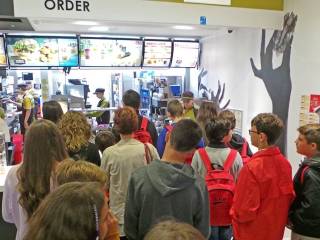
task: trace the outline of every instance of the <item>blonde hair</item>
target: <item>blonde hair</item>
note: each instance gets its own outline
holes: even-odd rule
[[[70,111],[63,115],[58,125],[59,128],[62,134],[66,144],[67,150],[70,152],[78,152],[83,146],[87,146],[89,142],[89,139],[91,135],[91,128],[84,114],[79,112]]]
[[[59,164],[57,170],[57,184],[60,185],[70,182],[99,182],[103,187],[106,183],[107,179],[106,173],[99,167],[92,163],[80,160],[79,161],[75,161],[71,159],[66,159]]]
[[[171,240],[205,240],[205,239],[201,233],[195,228],[192,225],[185,223],[178,222],[174,220],[169,220],[158,223],[154,226],[147,234],[144,239],[145,240],[158,240],[162,239]]]

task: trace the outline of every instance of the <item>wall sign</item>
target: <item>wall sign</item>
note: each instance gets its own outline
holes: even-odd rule
[[[88,1],[80,0],[45,0],[44,3],[44,7],[48,10],[70,11],[85,12],[90,12],[90,4]]]

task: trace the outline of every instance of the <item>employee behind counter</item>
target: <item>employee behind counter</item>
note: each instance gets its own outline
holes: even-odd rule
[[[92,117],[96,117],[96,122],[97,120],[98,125],[104,124],[108,124],[110,121],[110,111],[97,111],[89,113],[88,112],[87,116]],[[97,88],[94,93],[100,101],[98,103],[97,107],[100,108],[109,108],[110,106],[109,102],[106,99],[104,95],[105,89],[101,88]]]
[[[34,100],[33,96],[29,93],[27,84],[19,84],[18,87],[20,91],[20,95],[22,96],[22,99],[19,99],[17,102],[10,99],[8,99],[8,102],[10,102],[18,106],[22,111],[22,116],[19,117],[21,132],[24,135],[26,131],[30,126],[34,119]]]

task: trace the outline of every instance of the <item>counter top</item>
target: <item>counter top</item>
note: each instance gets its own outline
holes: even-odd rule
[[[4,186],[6,177],[9,171],[12,167],[13,166],[8,166],[4,167],[4,172],[1,166],[0,169],[0,192],[3,192],[4,190]]]
[[[77,109],[79,108],[70,109],[70,111],[76,111],[86,113],[100,111],[114,111],[118,109],[118,108],[113,107],[111,108],[101,108],[95,107],[97,108],[85,109]]]

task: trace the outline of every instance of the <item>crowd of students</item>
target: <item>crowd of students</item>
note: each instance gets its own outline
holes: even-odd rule
[[[139,114],[140,97],[137,92],[130,90],[123,95],[123,106],[114,113],[114,128],[109,131],[102,131],[93,136],[90,126],[82,112],[69,112],[63,114],[57,103],[53,101],[43,104],[43,119],[33,122],[25,135],[23,162],[11,168],[6,179],[3,197],[2,214],[5,221],[15,224],[17,231],[16,240],[87,240],[91,239],[110,240],[122,239],[137,240],[179,239],[184,240],[232,240],[283,240],[285,225],[292,230],[292,240],[309,240],[320,239],[320,208],[318,203],[320,196],[320,124],[309,124],[299,128],[296,142],[297,152],[306,157],[292,181],[291,164],[280,151],[276,143],[284,127],[283,122],[276,115],[269,113],[261,113],[252,119],[250,133],[251,143],[259,150],[253,155],[247,142],[241,135],[234,133],[235,119],[233,113],[227,110],[221,111],[215,103],[208,101],[202,103],[199,110],[193,106],[193,93],[187,92],[182,95],[182,103],[178,100],[172,100],[168,103],[167,114],[173,123],[166,125],[158,137],[154,124]]]

